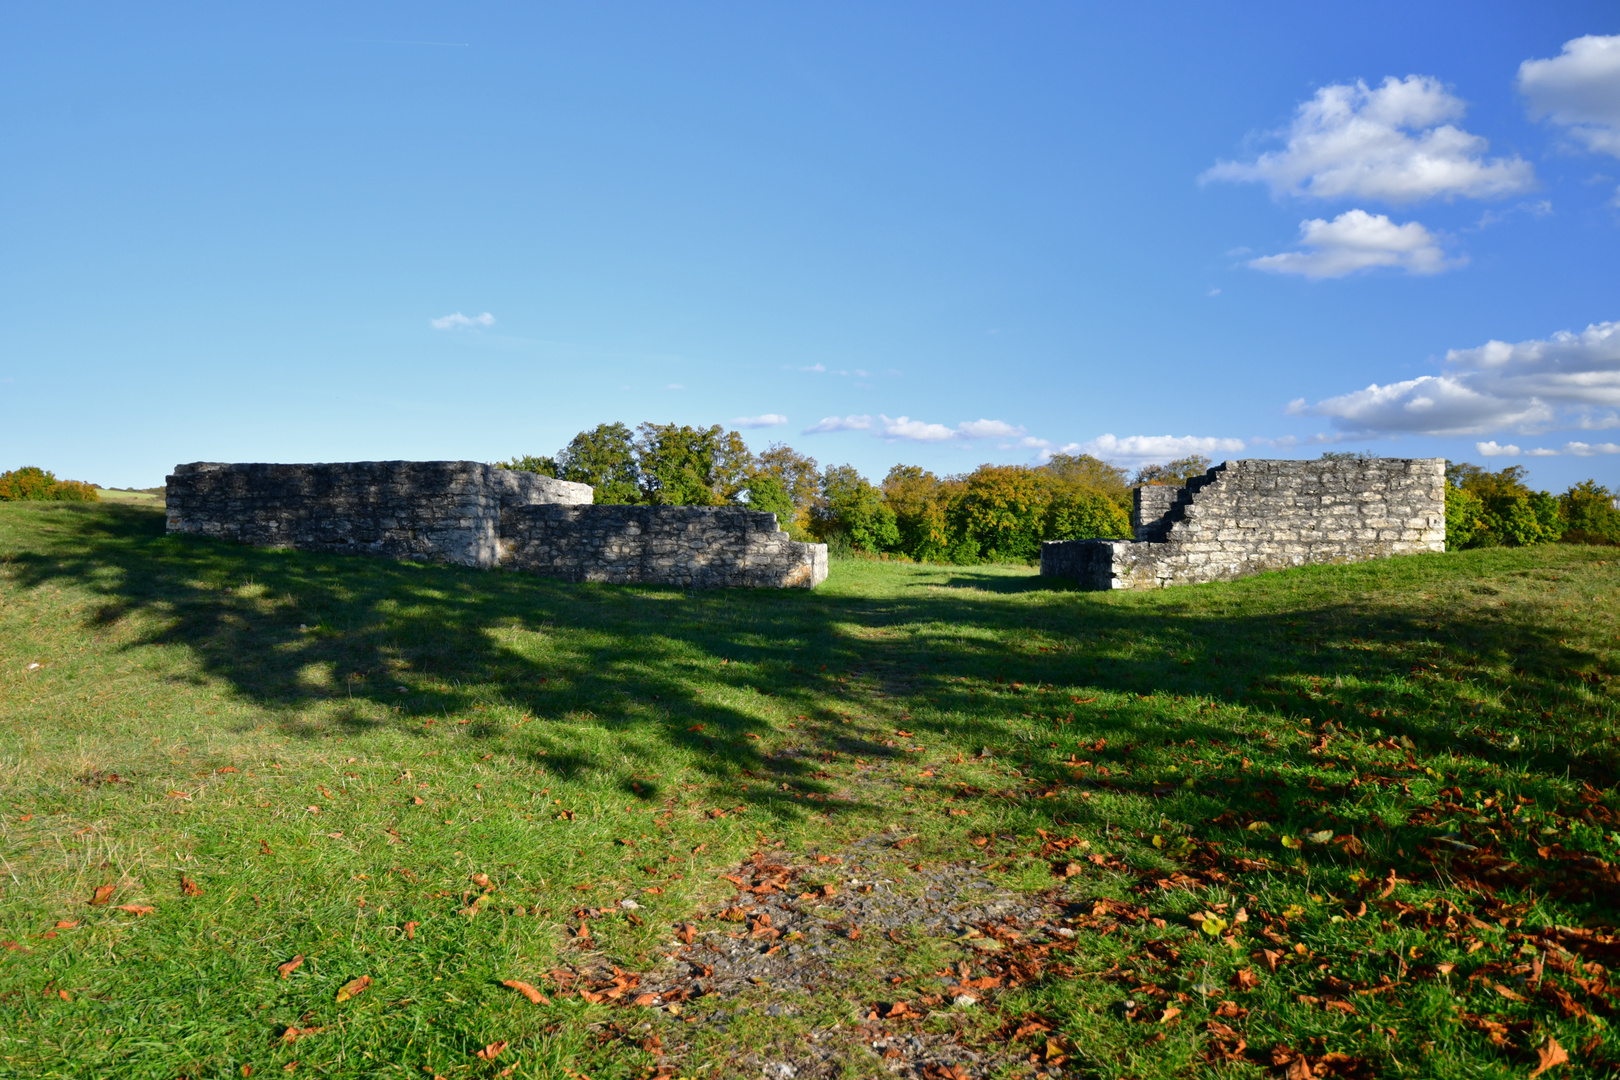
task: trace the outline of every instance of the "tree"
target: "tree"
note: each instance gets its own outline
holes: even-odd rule
[[[1202,455],[1190,455],[1162,465],[1150,464],[1142,466],[1131,481],[1131,486],[1156,485],[1183,486],[1192,479],[1205,473],[1211,467],[1211,459]]]
[[[871,552],[891,551],[900,540],[894,511],[884,503],[881,492],[868,482],[852,465],[828,467],[823,477],[821,494],[812,515],[812,528],[817,537],[835,548],[845,545]]]
[[[779,527],[791,533],[795,515],[795,507],[782,483],[774,476],[767,474],[758,474],[751,480],[746,492],[746,506],[751,510],[776,514]]]
[[[0,501],[62,501],[85,502],[100,501],[96,486],[80,481],[58,480],[52,472],[34,466],[26,466],[0,474]]]
[[[920,560],[946,560],[952,539],[947,518],[948,508],[956,486],[917,466],[894,465],[884,479],[881,490],[884,501],[895,514],[897,526],[897,548],[911,557]]]
[[[821,474],[816,460],[782,443],[773,443],[755,459],[754,469],[757,474],[772,476],[780,482],[797,510],[807,511],[814,503],[820,490]]]
[[[1591,478],[1571,487],[1559,497],[1560,511],[1566,530],[1562,539],[1574,543],[1620,544],[1620,507],[1616,495]]]
[[[739,433],[722,429],[718,424],[705,429],[682,425],[644,423],[639,426],[635,447],[643,499],[655,505],[720,505],[735,502],[747,486],[754,459]]]
[[[557,455],[557,478],[590,485],[595,489],[594,502],[598,504],[633,504],[641,502],[640,476],[632,433],[622,422],[600,424],[592,429],[578,433]]]
[[[1556,541],[1563,535],[1565,525],[1560,513],[1560,502],[1547,493],[1534,491],[1523,482],[1523,466],[1510,466],[1494,473],[1469,463],[1447,462],[1447,481],[1479,503],[1477,510],[1466,500],[1453,498],[1448,492],[1448,546],[1456,548],[1494,546],[1525,546]],[[1454,514],[1460,528],[1454,537],[1451,527]]]
[[[1079,485],[1105,494],[1128,512],[1132,503],[1127,471],[1087,454],[1075,455],[1056,453],[1040,468],[1066,483]]]
[[[495,463],[497,467],[515,471],[526,471],[536,473],[558,479],[558,466],[556,458],[531,455],[520,455],[507,461]]]

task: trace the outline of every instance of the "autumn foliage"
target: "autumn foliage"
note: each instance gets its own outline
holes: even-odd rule
[[[0,473],[0,501],[57,501],[92,502],[100,500],[95,486],[81,481],[59,480],[49,471],[32,465]]]

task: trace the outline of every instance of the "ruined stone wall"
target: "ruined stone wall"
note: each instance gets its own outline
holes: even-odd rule
[[[1181,488],[1137,489],[1133,519],[1136,541],[1062,541],[1042,544],[1042,575],[1068,577],[1095,589],[1142,588],[1230,579],[1262,571],[1316,563],[1341,563],[1400,554],[1445,550],[1445,484],[1443,459],[1356,459],[1307,461],[1243,460],[1224,463]]]
[[[499,543],[501,566],[579,581],[678,585],[693,588],[744,587],[813,587],[825,580],[828,570],[826,545],[795,542],[777,528],[776,515],[736,507],[572,506],[525,506],[502,512]]]
[[[592,487],[473,462],[392,462],[315,464],[190,464],[177,466],[167,482],[167,532],[222,538],[255,545],[526,570],[578,580],[673,584],[699,588],[735,586],[814,587],[827,577],[827,547],[794,542],[776,528],[775,516],[739,508],[594,506]]]

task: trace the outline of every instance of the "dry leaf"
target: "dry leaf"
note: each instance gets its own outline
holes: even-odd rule
[[[1167,1006],[1164,1010],[1158,1022],[1164,1024],[1169,1022],[1181,1014],[1181,1010],[1174,1006]]]
[[[188,876],[182,875],[181,880],[181,885],[182,891],[185,895],[194,897],[203,895],[203,890],[191,879]]]
[[[76,927],[80,924],[80,920],[62,920],[55,924],[55,929],[71,929]]]
[[[105,884],[95,888],[93,897],[86,903],[90,905],[103,905],[108,903],[117,886],[110,884]]]
[[[408,940],[414,940],[414,934],[415,930],[421,923],[414,921],[409,921],[404,926],[405,933]]]
[[[686,944],[692,944],[695,938],[696,928],[692,923],[684,923],[679,929],[676,935],[679,940]]]
[[[135,904],[118,905],[115,909],[137,916],[143,916],[155,913],[155,908],[151,906]]]
[[[519,980],[503,980],[502,985],[518,991],[535,1004],[543,1004],[550,1005],[552,1001],[530,984]]]
[[[66,1001],[72,1001],[72,999],[68,992],[64,990],[58,990],[57,993],[61,1000]]]
[[[1536,1048],[1539,1064],[1528,1076],[1533,1079],[1554,1066],[1568,1063],[1568,1054],[1555,1038],[1549,1035],[1545,1046]]]
[[[304,954],[297,954],[295,957],[288,961],[279,965],[277,969],[279,974],[282,979],[286,979],[304,963],[305,959]]]
[[[369,975],[364,975],[351,980],[342,986],[338,991],[335,999],[337,1003],[343,1003],[355,997],[370,987],[372,980]]]
[[[481,1059],[487,1061],[493,1061],[506,1049],[509,1044],[505,1041],[499,1041],[487,1045],[483,1049],[476,1052],[476,1056]]]
[[[469,875],[469,880],[477,886],[487,891],[491,891],[494,887],[490,879],[487,874],[481,872],[477,872]]]

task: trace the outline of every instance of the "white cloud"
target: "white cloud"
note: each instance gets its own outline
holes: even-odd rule
[[[728,423],[738,428],[762,428],[780,426],[787,424],[789,419],[784,415],[771,413],[753,417],[742,417],[733,419]]]
[[[1512,344],[1494,340],[1475,348],[1449,351],[1445,357],[1451,372],[1363,389],[1306,406],[1302,399],[1289,404],[1290,414],[1332,417],[1340,429],[1363,432],[1451,435],[1482,434],[1504,429],[1527,433],[1556,429],[1601,430],[1620,426],[1620,322],[1595,323],[1579,333],[1562,331],[1549,337]]]
[[[1590,150],[1620,157],[1620,35],[1608,36],[1587,35],[1564,43],[1561,55],[1553,58],[1526,60],[1519,67],[1518,88],[1526,98],[1531,116],[1563,126]]]
[[[803,434],[821,433],[843,431],[871,430],[872,424],[872,417],[868,415],[853,415],[846,417],[829,416],[804,429]]]
[[[1163,462],[1196,454],[1211,456],[1239,452],[1245,448],[1245,440],[1234,438],[1179,436],[1131,436],[1120,438],[1109,433],[1075,446],[1062,448],[1065,453],[1079,452],[1110,460],[1132,463]]]
[[[429,320],[433,329],[442,330],[473,327],[487,327],[493,325],[496,320],[488,311],[472,317],[466,316],[459,311],[453,314]]]
[[[958,437],[958,431],[942,424],[928,423],[903,416],[892,419],[886,416],[880,415],[882,433],[886,438],[926,442],[933,442],[950,440]]]
[[[1598,444],[1589,444],[1582,442],[1570,442],[1565,444],[1562,453],[1574,456],[1588,456],[1614,454],[1620,454],[1620,444],[1611,442]]]
[[[804,372],[823,373],[828,369],[823,365],[817,362],[817,364],[801,367],[799,370]]]
[[[1488,142],[1447,122],[1461,118],[1466,106],[1435,78],[1413,75],[1403,79],[1388,77],[1375,89],[1362,82],[1326,86],[1299,107],[1288,131],[1286,149],[1261,154],[1254,162],[1219,162],[1200,179],[1266,183],[1274,196],[1293,195],[1329,199],[1357,197],[1402,204],[1437,197],[1494,197],[1527,190],[1535,181],[1533,167],[1518,157],[1484,159]]]
[[[1501,445],[1493,440],[1489,441],[1476,442],[1475,446],[1476,450],[1481,456],[1488,457],[1505,456],[1509,457],[1518,456],[1521,452],[1520,446],[1511,444]]]
[[[1559,451],[1548,448],[1542,448],[1538,447],[1526,451],[1527,456],[1537,457],[1554,456],[1559,456]]]
[[[1309,250],[1280,253],[1251,260],[1247,265],[1255,269],[1276,273],[1297,274],[1314,279],[1335,278],[1375,267],[1396,267],[1413,274],[1434,274],[1461,264],[1466,260],[1447,261],[1436,237],[1417,221],[1396,225],[1388,216],[1355,209],[1343,213],[1330,222],[1319,218],[1305,221],[1300,224],[1301,244]]]
[[[1016,427],[1003,421],[980,419],[959,424],[957,429],[960,434],[969,438],[1010,438],[1022,436],[1026,429],[1022,427]]]

